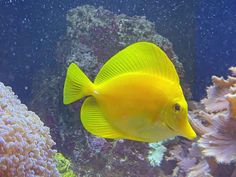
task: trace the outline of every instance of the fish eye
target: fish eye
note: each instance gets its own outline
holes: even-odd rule
[[[181,106],[177,103],[176,104],[175,103],[173,107],[175,112],[179,112],[181,110]]]

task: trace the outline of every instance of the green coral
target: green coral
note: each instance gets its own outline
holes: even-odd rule
[[[61,153],[57,153],[54,155],[54,159],[57,165],[56,165],[59,172],[61,176],[62,177],[76,177],[76,174],[70,169],[70,165],[71,165],[70,161],[64,157]]]
[[[151,165],[151,166],[155,167],[156,166],[160,166],[162,160],[165,152],[167,151],[167,149],[164,145],[163,147],[163,142],[159,142],[155,143],[149,143],[149,147],[152,149],[149,151],[148,159]]]

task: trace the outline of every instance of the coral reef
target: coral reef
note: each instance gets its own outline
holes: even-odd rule
[[[166,153],[165,160],[170,161],[175,161],[176,165],[172,172],[172,176],[176,176],[181,177],[181,176],[196,177],[203,176],[209,177],[213,176],[215,177],[228,176],[234,177],[236,173],[235,163],[236,159],[236,128],[235,124],[236,96],[236,67],[230,67],[231,75],[227,79],[223,79],[223,77],[219,77],[213,76],[212,79],[213,85],[207,88],[207,97],[202,100],[201,103],[193,102],[193,101],[189,103],[190,109],[189,115],[193,127],[200,137],[197,141],[193,142],[182,140],[179,143],[171,145]]]
[[[39,74],[35,76],[34,82],[33,97],[31,104],[31,108],[37,112],[45,123],[51,128],[53,137],[57,143],[57,148],[71,160],[73,170],[80,176],[112,176],[116,177],[125,176],[172,176],[185,177],[214,176],[219,177],[223,175],[233,177],[236,173],[235,166],[235,141],[235,117],[236,69],[231,67],[232,75],[227,80],[213,76],[213,83],[214,85],[208,88],[208,95],[201,103],[189,102],[191,121],[200,138],[194,142],[179,138],[165,142],[161,146],[160,143],[150,144],[143,143],[124,140],[113,141],[95,137],[83,129],[79,117],[80,102],[75,103],[66,108],[62,103],[62,92],[66,68],[70,62],[76,62],[91,79],[94,79],[98,71],[104,63],[114,54],[126,46],[134,42],[142,40],[150,41],[159,45],[167,54],[174,63],[183,82],[183,68],[178,58],[173,51],[172,45],[168,40],[156,33],[154,24],[143,17],[134,16],[130,17],[123,14],[117,15],[100,7],[96,8],[92,6],[81,6],[69,11],[67,17],[68,24],[67,33],[58,44],[58,48],[56,52],[57,60],[54,67],[47,70],[42,70]],[[185,87],[185,93],[190,93],[187,86]]]
[[[186,95],[190,98],[189,88],[184,80],[184,72],[183,67],[173,50],[172,45],[169,40],[160,35],[156,32],[154,24],[143,17],[136,16],[130,17],[123,14],[119,15],[113,13],[100,7],[98,8],[86,5],[72,9],[68,12],[67,17],[68,24],[67,33],[58,44],[56,55],[57,60],[54,67],[40,71],[34,78],[32,93],[33,97],[29,107],[36,112],[51,130],[51,134],[56,142],[57,149],[71,159],[75,172],[81,176],[92,176],[95,174],[102,176],[160,176],[164,176],[163,169],[167,168],[166,174],[171,174],[170,167],[173,165],[166,161],[162,161],[164,166],[158,167],[159,166],[152,167],[148,159],[149,151],[154,150],[147,144],[123,140],[117,141],[110,141],[90,135],[82,126],[79,117],[80,101],[69,106],[64,106],[62,102],[63,85],[65,77],[65,72],[69,63],[76,62],[85,73],[93,80],[101,66],[113,55],[128,45],[135,42],[143,40],[153,42],[160,46],[167,54],[176,66],[182,82],[183,82]],[[155,155],[159,155],[156,151]]]
[[[20,101],[10,88],[0,83],[0,176],[8,177],[13,176],[19,177],[48,176],[57,176],[72,177],[76,176],[135,177],[147,176],[152,177],[158,176],[165,177],[219,177],[223,176],[236,177],[236,71],[236,67],[230,67],[231,75],[227,78],[212,76],[213,85],[207,88],[207,97],[199,103],[193,101],[189,102],[190,111],[189,115],[192,125],[200,137],[193,142],[179,137],[171,140],[151,144],[125,140],[109,140],[96,137],[90,134],[82,127],[79,117],[80,101],[69,106],[63,106],[62,101],[63,86],[66,68],[70,62],[76,62],[90,78],[94,79],[101,66],[113,55],[131,43],[143,40],[153,42],[160,46],[168,55],[176,67],[184,85],[185,93],[190,97],[189,87],[185,85],[183,67],[173,50],[172,45],[168,40],[156,32],[155,25],[144,17],[135,16],[131,17],[123,14],[118,15],[104,9],[86,5],[70,10],[67,15],[68,26],[66,35],[60,41],[56,52],[57,60],[54,68],[44,69],[34,76],[32,99],[30,107],[41,117],[41,121],[35,113],[28,110]],[[51,128],[51,134],[57,143],[56,147],[71,160],[66,159],[61,153],[57,153],[52,148],[55,144],[49,133],[49,128],[44,123]]]
[[[191,114],[191,120],[193,126],[200,136],[200,138],[197,143],[200,150],[203,155],[207,161],[210,167],[211,173],[212,174],[217,176],[223,169],[219,170],[220,167],[228,167],[229,176],[234,176],[230,174],[230,173],[234,167],[236,160],[236,95],[236,67],[232,67],[228,70],[230,70],[232,75],[225,79],[223,77],[219,77],[213,76],[212,79],[213,85],[207,88],[207,97],[201,101],[201,102],[205,109],[201,110],[195,109]]]
[[[49,176],[55,177],[59,176],[59,174],[54,163],[53,158],[56,150],[52,150],[52,146],[55,144],[50,135],[49,128],[45,126],[38,116],[34,112],[28,111],[27,107],[23,104],[19,100],[10,87],[6,87],[3,83],[0,82],[0,176],[9,177],[15,176],[13,177]]]

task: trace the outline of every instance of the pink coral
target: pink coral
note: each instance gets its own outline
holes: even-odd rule
[[[169,156],[166,156],[166,160],[175,160],[177,163],[177,165],[173,171],[172,176],[179,176],[198,177],[202,176],[207,177],[211,177],[210,170],[210,168],[206,160],[202,155],[200,150],[196,143],[189,144],[192,142],[183,141],[181,144],[182,145],[178,144],[170,148],[169,152]]]
[[[209,87],[207,93],[208,93],[207,97],[202,102],[206,108],[206,112],[200,112],[198,115],[208,123],[203,129],[206,127],[208,131],[202,131],[204,132],[198,142],[199,145],[202,149],[203,154],[206,156],[210,156],[214,157],[218,163],[226,163],[228,164],[232,162],[236,162],[236,76],[236,68],[234,67],[230,68],[230,70],[232,72],[232,76],[228,76],[228,80],[214,76],[212,78],[213,86]]]
[[[34,112],[28,111],[26,106],[20,102],[20,101],[10,88],[5,86],[0,81],[0,176],[9,177],[20,177],[41,176],[45,177],[50,176],[60,176],[53,161],[53,156],[55,151],[50,148],[55,144],[51,137],[49,132],[49,128],[44,126],[40,119]]]
[[[206,177],[215,176],[221,176],[220,174],[227,176],[235,177],[236,169],[233,171],[236,160],[236,67],[230,67],[231,75],[226,78],[213,76],[212,79],[213,85],[207,88],[207,97],[201,101],[202,104],[194,102],[190,103],[191,108],[189,114],[192,126],[200,137],[198,141],[192,143],[192,142],[181,144],[176,145],[170,148],[169,155],[165,160],[173,160],[177,161],[177,165],[173,172],[172,176],[187,176],[191,177],[208,176]],[[231,170],[224,169],[226,163],[231,168]]]

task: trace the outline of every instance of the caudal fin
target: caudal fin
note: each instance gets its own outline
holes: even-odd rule
[[[80,99],[85,96],[87,96],[91,94],[93,90],[93,84],[78,66],[74,63],[72,63],[68,68],[64,85],[63,104],[69,104],[74,102]]]

